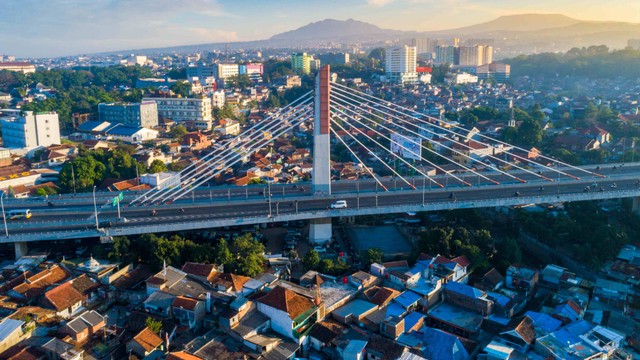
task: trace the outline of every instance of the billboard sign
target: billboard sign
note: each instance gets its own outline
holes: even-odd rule
[[[397,154],[406,159],[421,160],[421,139],[416,137],[405,136],[398,133],[391,133],[391,151],[396,154]]]

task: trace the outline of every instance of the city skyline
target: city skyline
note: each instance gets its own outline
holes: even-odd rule
[[[492,20],[500,16],[527,13],[559,13],[582,20],[590,20],[640,22],[640,3],[629,0],[608,4],[606,13],[601,11],[602,3],[591,0],[554,2],[550,0],[510,2],[503,0],[478,1],[474,0],[355,0],[344,2],[315,0],[303,2],[284,0],[265,2],[252,1],[240,3],[226,0],[196,0],[185,3],[166,0],[141,0],[137,1],[99,0],[88,3],[77,0],[54,0],[45,4],[34,0],[6,2],[0,15],[0,52],[21,57],[48,57],[121,50],[207,43],[264,40],[273,35],[328,18],[343,20],[352,18],[389,29],[427,31],[452,29]]]

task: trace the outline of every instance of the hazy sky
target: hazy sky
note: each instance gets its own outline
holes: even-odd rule
[[[258,40],[326,18],[345,19],[351,18],[372,23],[384,28],[422,31],[447,29],[489,21],[501,15],[528,13],[560,13],[583,20],[614,20],[640,23],[640,0],[380,0],[2,0],[0,4],[0,54],[8,54],[20,57],[41,57],[67,55],[105,51],[232,41]]]

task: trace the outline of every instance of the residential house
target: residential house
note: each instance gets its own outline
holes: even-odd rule
[[[523,353],[528,351],[536,338],[536,334],[534,322],[529,316],[525,316],[514,328],[503,332],[499,335],[501,342]]]
[[[81,307],[84,300],[83,294],[81,293],[72,286],[71,282],[66,282],[44,293],[43,305],[55,310],[57,315],[66,318],[71,317],[73,313]]]
[[[380,282],[379,278],[366,272],[362,271],[357,271],[357,272],[349,276],[349,282],[351,283],[359,289],[365,289],[376,284]]]
[[[500,289],[504,284],[504,278],[495,268],[491,268],[487,273],[485,273],[480,281],[475,283],[473,286],[481,290],[488,291],[496,291]]]
[[[86,312],[72,320],[68,322],[59,329],[61,333],[69,335],[76,343],[80,343],[88,339],[105,326],[105,318],[97,312],[93,310]]]
[[[367,301],[361,299],[357,299],[352,301],[333,311],[331,315],[337,321],[344,324],[356,323],[357,324],[361,322],[365,317],[373,312],[378,309],[377,305]]]
[[[403,318],[398,316],[389,316],[381,323],[380,328],[380,333],[384,336],[388,337],[392,339],[396,339],[405,332],[405,322]]]
[[[524,266],[519,264],[514,264],[509,266],[507,270],[506,275],[505,287],[510,289],[521,290],[525,291],[528,294],[532,294],[538,282],[538,271]]]
[[[308,335],[309,337],[311,347],[315,349],[316,351],[320,351],[324,348],[335,346],[336,345],[331,344],[340,337],[344,328],[343,326],[337,323],[325,321],[323,321],[315,324],[311,330]]]
[[[76,349],[73,345],[61,340],[57,338],[53,338],[40,347],[46,354],[48,359],[65,360],[80,360],[84,359],[84,351],[81,349]]]
[[[132,353],[142,358],[146,357],[148,355],[152,352],[157,349],[162,349],[163,343],[162,339],[149,328],[147,327],[135,335],[131,341],[127,342],[126,347],[127,353]]]
[[[465,284],[454,282],[449,282],[444,287],[444,293],[445,301],[448,303],[474,311],[483,315],[487,315],[492,314],[493,302],[487,298],[487,294],[485,292]]]
[[[88,275],[83,274],[75,278],[70,281],[72,287],[80,293],[83,297],[83,305],[87,305],[93,302],[98,299],[98,289],[100,288],[100,284],[91,279]]]
[[[172,307],[173,303],[177,296],[172,294],[167,293],[163,291],[155,291],[145,299],[143,305],[146,312],[165,318],[170,318],[172,315]]]
[[[186,273],[191,277],[203,283],[212,283],[214,279],[218,277],[224,270],[213,264],[206,264],[191,262],[186,262],[182,267],[182,271]]]
[[[188,147],[190,151],[200,150],[205,149],[211,146],[212,142],[210,138],[206,135],[199,131],[188,133],[181,138],[180,144]]]
[[[277,286],[263,296],[256,299],[258,311],[268,316],[271,320],[272,329],[278,333],[295,341],[301,344],[305,339],[307,334],[311,327],[318,319],[318,308],[321,304],[316,305],[312,300],[296,293],[282,286]]]
[[[47,360],[46,354],[41,351],[35,347],[28,345],[18,344],[9,348],[5,351],[0,353],[0,358],[7,360]]]
[[[441,330],[428,327],[424,327],[420,333],[413,333],[417,336],[422,335],[422,342],[425,346],[422,349],[421,354],[427,359],[450,360],[465,360],[470,359],[470,355],[461,340],[456,336]]]
[[[8,318],[4,318],[4,319],[0,321],[0,354],[4,351],[18,343],[30,335],[29,333],[25,332],[25,322],[21,320],[17,320]]]
[[[202,326],[206,312],[205,302],[181,296],[177,296],[172,303],[172,309],[173,315],[176,321],[190,329],[198,329]]]
[[[400,292],[394,289],[383,287],[374,286],[364,291],[364,295],[368,300],[370,302],[378,306],[379,307],[383,307],[390,303],[395,298],[400,295]]]
[[[580,320],[584,315],[585,309],[581,308],[577,303],[572,300],[569,300],[555,307],[552,313],[552,316],[566,324]]]
[[[71,277],[71,274],[66,270],[58,265],[51,265],[36,274],[31,276],[27,276],[25,281],[8,291],[7,290],[7,295],[14,300],[23,303],[32,304],[38,297],[44,293],[47,288],[53,285],[61,283]]]
[[[211,281],[213,288],[220,292],[237,294],[242,292],[245,284],[251,280],[251,278],[245,276],[228,273],[222,273],[217,276]]]

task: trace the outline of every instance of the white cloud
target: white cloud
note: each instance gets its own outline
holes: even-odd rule
[[[372,6],[381,7],[388,5],[395,1],[396,0],[367,0],[367,4]]]

